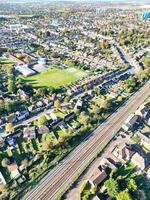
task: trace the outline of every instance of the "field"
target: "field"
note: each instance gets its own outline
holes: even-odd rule
[[[35,87],[48,87],[59,88],[61,86],[65,86],[76,81],[84,76],[86,76],[86,73],[78,69],[71,67],[73,68],[61,69],[57,69],[55,68],[51,69],[47,72],[35,75],[25,78],[23,79],[33,85]]]
[[[0,64],[3,64],[1,65],[6,64],[13,64],[13,61],[8,59],[0,59]]]

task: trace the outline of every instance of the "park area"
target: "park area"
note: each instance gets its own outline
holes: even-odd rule
[[[53,68],[51,69],[47,72],[35,75],[25,78],[23,79],[26,81],[31,84],[35,87],[48,87],[59,88],[61,86],[65,86],[78,80],[87,75],[87,73],[78,69],[71,67],[72,68],[63,69]]]

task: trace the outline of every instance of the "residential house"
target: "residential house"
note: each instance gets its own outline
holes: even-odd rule
[[[19,121],[26,119],[28,116],[29,118],[29,111],[23,111],[21,112],[16,112],[18,122]]]
[[[28,109],[29,113],[33,114],[33,115],[38,113],[43,110],[43,107],[37,107],[33,105],[29,106]]]
[[[14,137],[10,136],[9,135],[6,139],[7,142],[10,147],[15,147],[16,143],[16,141]]]
[[[83,100],[79,99],[78,99],[77,103],[75,105],[74,110],[81,109],[83,105]]]
[[[150,138],[147,137],[143,134],[138,131],[137,133],[141,140],[141,143],[140,144],[146,148],[148,148],[149,150],[150,146]]]
[[[51,112],[49,113],[51,117],[55,122],[58,118],[55,114],[55,113],[51,111]]]
[[[14,113],[10,114],[10,115],[6,117],[6,121],[10,123],[12,123],[16,122],[17,117],[15,113]]]
[[[83,101],[87,101],[92,97],[87,93],[83,95],[82,94],[81,98]]]
[[[108,158],[103,158],[100,163],[101,168],[104,170],[107,168],[113,169],[117,169],[117,168],[112,161]]]
[[[150,109],[149,107],[144,105],[143,103],[139,108],[140,109],[136,110],[135,114],[140,116],[142,118],[146,118],[147,115]]]
[[[54,102],[51,100],[47,98],[46,98],[44,99],[43,100],[44,104],[45,104],[50,107],[54,105]]]
[[[130,145],[129,145],[125,143],[122,143],[118,145],[113,149],[112,154],[116,157],[120,159],[125,161],[129,161],[130,160],[132,156],[135,152]]]
[[[36,138],[36,133],[35,128],[33,125],[32,127],[28,127],[24,128],[23,133],[23,137],[26,138],[30,138],[31,139]]]
[[[44,106],[44,102],[42,101],[38,101],[36,104],[37,107],[43,107]]]
[[[113,92],[109,92],[111,93],[107,93],[109,94],[107,95],[113,99],[117,98],[118,96],[118,94]]]
[[[93,188],[95,185],[97,186],[104,181],[107,177],[107,175],[105,171],[104,170],[100,170],[98,167],[94,172],[92,176],[90,177],[89,182]]]
[[[75,118],[75,116],[76,116],[74,112],[72,112],[68,114],[64,117],[64,122],[67,122]]]
[[[16,163],[15,162],[13,163],[9,165],[8,164],[8,169],[10,173],[12,178],[15,179],[19,178],[21,175],[18,169],[18,167]]]
[[[135,167],[136,165],[139,169],[144,170],[146,166],[145,164],[145,160],[140,154],[136,152],[132,157],[131,160],[131,162],[135,164]]]
[[[17,92],[21,99],[26,100],[30,97],[25,93],[25,91],[21,89],[20,90],[19,88],[18,92]]]
[[[136,144],[133,144],[131,145],[132,149],[137,153],[133,154],[133,155],[131,159],[131,163],[132,161],[139,169],[143,170],[148,166],[150,165],[150,153],[146,153],[140,146]]]
[[[58,121],[53,121],[53,123],[51,125],[51,129],[54,130],[58,128],[58,127],[64,123],[63,121],[64,120],[60,118],[58,119],[56,120]]]
[[[41,135],[48,133],[49,133],[49,128],[45,125],[43,125],[39,127],[38,130],[38,134]]]
[[[137,122],[138,118],[138,116],[134,114],[131,114],[127,119],[125,122],[125,124],[121,127],[126,131],[127,131],[132,128],[135,123]]]

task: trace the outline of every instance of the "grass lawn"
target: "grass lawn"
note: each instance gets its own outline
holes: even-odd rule
[[[46,139],[47,141],[51,141],[53,145],[56,145],[58,142],[53,132],[50,132],[50,133],[46,135]]]
[[[13,61],[8,59],[0,59],[0,64],[13,64]]]
[[[59,128],[58,130],[54,131],[54,133],[57,139],[61,136],[67,135],[66,134],[63,130]]]
[[[99,106],[101,105],[101,102],[105,101],[100,97],[96,97],[92,99],[92,103],[94,103]]]
[[[59,129],[57,132],[58,136],[61,137],[59,136],[64,136],[65,134],[63,130]]]
[[[80,70],[72,67],[73,68],[63,69],[57,69],[55,68],[51,69],[47,72],[35,75],[25,78],[23,79],[26,81],[30,83],[35,87],[50,87],[57,88],[61,86],[65,86],[76,81],[84,76],[86,76],[87,73]]]
[[[65,114],[62,112],[58,110],[56,111],[54,111],[54,113],[57,117],[64,118]]]

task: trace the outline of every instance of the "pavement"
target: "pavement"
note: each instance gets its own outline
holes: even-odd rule
[[[103,123],[87,138],[83,141],[64,159],[52,170],[48,174],[31,190],[21,199],[26,200],[54,200],[66,190],[68,186],[72,184],[83,171],[90,164],[100,151],[102,151],[104,148],[114,136],[121,127],[125,121],[130,115],[132,113],[137,109],[150,94],[150,80],[138,91],[121,107],[115,112]]]

